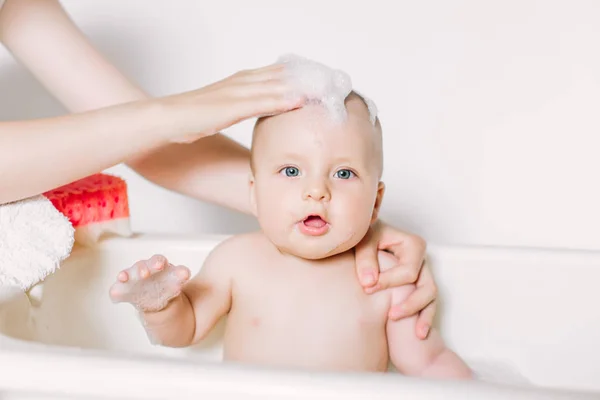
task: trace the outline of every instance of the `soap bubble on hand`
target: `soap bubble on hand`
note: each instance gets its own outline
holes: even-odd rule
[[[150,259],[138,261],[131,267],[120,272],[117,277],[117,281],[110,287],[109,296],[114,303],[126,302],[131,304],[141,312],[155,312],[164,309],[168,304],[170,300],[180,295],[184,285],[189,279],[191,275],[189,269],[183,266],[175,266],[169,263],[165,257],[160,255],[154,255]]]

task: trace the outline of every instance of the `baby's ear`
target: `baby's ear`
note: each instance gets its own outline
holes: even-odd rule
[[[371,223],[373,223],[377,220],[383,198],[383,197],[385,190],[385,185],[381,180],[378,184],[377,193],[373,210],[372,216]]]
[[[249,186],[251,211],[254,216],[257,217],[257,207],[256,203],[255,186],[255,180],[253,175],[252,172],[249,176]]]

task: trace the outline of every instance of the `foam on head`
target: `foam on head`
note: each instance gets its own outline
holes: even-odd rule
[[[280,57],[277,62],[285,65],[285,73],[287,79],[295,89],[294,95],[300,95],[306,98],[308,103],[317,103],[324,106],[334,121],[341,122],[345,120],[347,116],[347,111],[345,105],[346,98],[353,92],[360,96],[368,107],[371,123],[375,124],[377,117],[377,108],[374,102],[352,88],[352,82],[349,75],[343,71],[331,68],[318,62],[299,56],[291,54],[287,54]]]
[[[293,96],[302,95],[307,101],[308,105],[313,104],[321,106],[325,111],[325,116],[329,116],[334,123],[342,123],[348,119],[349,105],[353,98],[361,100],[367,110],[370,121],[374,129],[375,153],[374,160],[377,160],[380,176],[383,168],[383,159],[381,126],[378,117],[378,111],[374,102],[353,88],[350,77],[343,71],[333,69],[322,64],[297,55],[288,54],[280,57],[277,63],[283,63],[286,67],[287,78],[296,90]],[[255,147],[259,130],[265,120],[279,117],[276,115],[259,117],[254,125],[251,149],[251,170],[255,171]],[[356,107],[351,107],[355,113]]]
[[[258,143],[264,142],[264,137],[277,136],[288,132],[288,128],[293,129],[299,124],[306,124],[317,129],[326,129],[330,128],[326,126],[313,125],[314,121],[323,121],[321,117],[327,118],[326,113],[319,112],[315,115],[315,110],[298,109],[290,112],[272,116],[258,118],[254,126],[252,135],[250,164],[252,172],[256,171],[257,151]],[[344,100],[344,107],[346,118],[355,119],[354,123],[361,119],[361,132],[372,141],[366,145],[373,145],[373,154],[371,161],[376,164],[380,178],[383,171],[383,160],[382,129],[379,119],[375,116],[375,122],[371,127],[366,120],[372,113],[365,98],[360,95],[353,90]]]

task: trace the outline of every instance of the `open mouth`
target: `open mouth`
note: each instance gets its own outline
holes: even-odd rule
[[[308,235],[313,236],[319,236],[325,234],[329,229],[329,224],[321,215],[313,214],[306,217],[299,225],[301,232]]]
[[[317,215],[309,215],[308,217],[304,219],[303,223],[308,227],[317,228],[321,228],[327,225],[327,221],[324,220],[321,216]]]

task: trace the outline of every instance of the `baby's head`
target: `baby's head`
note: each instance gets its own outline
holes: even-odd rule
[[[282,252],[309,259],[318,259],[341,253],[354,247],[366,234],[370,226],[377,218],[384,191],[384,184],[380,181],[383,168],[382,133],[379,119],[372,120],[367,101],[352,91],[345,99],[347,113],[343,121],[332,118],[327,108],[320,104],[309,104],[299,109],[274,116],[259,119],[255,126],[252,144],[251,200],[260,225],[263,231]]]

